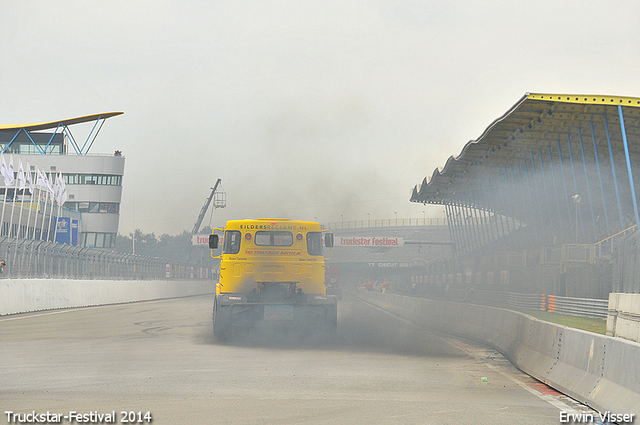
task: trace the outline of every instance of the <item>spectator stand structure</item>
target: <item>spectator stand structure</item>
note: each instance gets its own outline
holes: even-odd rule
[[[638,209],[638,182],[634,180],[640,178],[640,98],[612,96],[537,94],[527,93],[502,116],[489,125],[479,138],[466,144],[459,155],[451,158],[413,190],[410,201],[425,204],[439,204],[445,206],[451,239],[456,245],[457,261],[444,268],[435,263],[424,268],[421,280],[424,285],[472,287],[481,289],[551,294],[592,298],[606,298],[610,292],[640,292],[640,283],[635,262],[640,220]]]

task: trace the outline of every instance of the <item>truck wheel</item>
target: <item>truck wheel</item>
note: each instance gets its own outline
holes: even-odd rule
[[[218,305],[217,299],[214,303],[213,314],[213,332],[214,336],[218,341],[222,342],[226,342],[231,338],[231,333],[229,327],[229,319],[225,316],[228,315],[228,308],[226,309]]]
[[[332,306],[328,308],[327,315],[327,328],[332,332],[336,332],[337,328],[337,306]]]

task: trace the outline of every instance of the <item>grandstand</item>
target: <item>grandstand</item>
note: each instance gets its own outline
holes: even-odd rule
[[[538,94],[527,93],[502,116],[489,125],[479,138],[466,144],[459,155],[450,159],[413,189],[411,202],[441,205],[445,207],[452,239],[456,245],[457,264],[446,272],[450,275],[470,275],[471,279],[462,283],[490,290],[499,287],[495,276],[501,275],[502,289],[581,297],[606,298],[610,292],[640,292],[636,261],[638,257],[638,188],[636,180],[640,174],[640,98],[615,96]]]

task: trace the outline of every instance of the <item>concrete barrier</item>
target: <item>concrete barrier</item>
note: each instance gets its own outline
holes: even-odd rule
[[[620,337],[634,341],[640,342],[640,294],[620,293],[610,293],[609,300],[607,322],[607,335]]]
[[[474,340],[491,346],[502,353],[518,368],[545,383],[601,412],[611,412],[617,414],[634,414],[636,418],[640,417],[640,343],[602,335],[545,322],[519,312],[484,306],[422,299],[405,296],[364,291],[357,291],[356,295],[362,299],[409,321],[439,331]]]
[[[213,294],[215,290],[215,282],[190,280],[184,281],[155,281],[133,280],[120,281],[104,280],[41,279],[2,279],[0,283],[0,315],[64,308],[111,304],[189,296],[204,294]]]

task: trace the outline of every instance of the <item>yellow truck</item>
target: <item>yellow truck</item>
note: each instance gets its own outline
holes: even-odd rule
[[[337,326],[337,301],[335,296],[325,294],[325,260],[323,247],[333,247],[333,234],[326,230],[322,230],[319,223],[284,219],[228,220],[224,229],[214,229],[208,241],[214,258],[220,258],[220,276],[213,307],[213,329],[215,337],[220,340],[227,340],[239,331],[244,331],[261,326],[270,326],[301,329],[305,332],[316,330],[334,332]],[[219,246],[219,238],[215,230],[223,231],[222,255],[214,256],[214,250]]]

